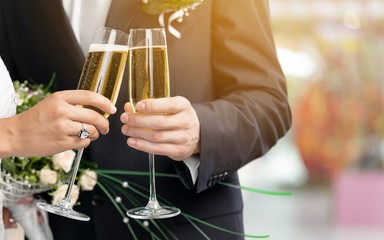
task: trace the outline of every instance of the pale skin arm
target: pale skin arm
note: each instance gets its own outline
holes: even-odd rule
[[[129,136],[127,143],[130,147],[146,152],[167,156],[174,160],[179,161],[183,160],[200,151],[200,124],[197,115],[190,102],[185,97],[176,96],[176,97],[156,99],[148,99],[140,101],[136,104],[136,108],[139,113],[133,113],[129,103],[125,103],[125,111],[120,118],[123,124],[122,131],[124,135]]]
[[[109,121],[100,114],[93,110],[76,106],[77,105],[89,105],[97,108],[107,113],[112,114],[116,113],[116,107],[106,98],[94,92],[82,90],[69,90],[54,93],[44,100],[32,108],[27,111],[9,118],[0,119],[0,158],[12,156],[28,157],[29,156],[47,156],[70,149],[77,149],[87,147],[91,141],[99,138],[99,133],[103,134],[107,134],[109,130]],[[77,135],[82,127],[82,122],[85,128],[90,132],[90,138],[84,139],[79,139]]]

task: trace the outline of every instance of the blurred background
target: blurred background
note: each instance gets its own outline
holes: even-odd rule
[[[271,240],[383,240],[384,234],[384,104],[384,0],[270,0],[272,24],[280,61],[287,78],[289,98],[293,114],[293,126],[289,133],[265,156],[249,164],[240,170],[241,184],[245,186],[274,191],[290,191],[293,195],[288,197],[263,195],[243,191],[245,210],[245,227],[246,233],[258,235],[269,234]]]

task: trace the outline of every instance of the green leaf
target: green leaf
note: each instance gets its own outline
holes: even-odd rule
[[[12,174],[15,174],[16,170],[16,165],[15,167],[14,162],[12,158],[5,158],[1,160],[3,161],[2,162],[1,165],[3,166],[1,166],[3,170]]]

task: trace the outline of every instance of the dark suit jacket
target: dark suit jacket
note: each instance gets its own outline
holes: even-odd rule
[[[178,173],[181,180],[157,177],[157,193],[180,208],[183,212],[236,231],[242,231],[241,212],[243,208],[240,191],[217,184],[219,180],[238,184],[237,170],[251,161],[265,154],[289,129],[291,122],[290,110],[287,102],[286,83],[277,58],[269,20],[268,3],[263,0],[206,0],[181,22],[172,24],[183,34],[180,40],[168,34],[171,94],[184,96],[192,102],[201,123],[201,146],[199,174],[197,184],[193,187],[185,167],[165,157],[157,156],[156,167],[157,172]],[[57,89],[75,89],[84,59],[59,0],[0,0],[0,53],[9,69],[13,79],[32,79],[44,83],[48,82],[53,72],[57,74]],[[127,227],[122,223],[122,218],[99,189],[90,194],[83,194],[81,201],[81,210],[91,216],[91,222],[85,223],[50,216],[56,239],[96,239],[91,232],[95,231],[98,239],[127,239],[130,234]],[[98,163],[99,168],[148,171],[147,154],[129,148],[126,144],[126,138],[121,134],[119,116],[128,97],[128,89],[126,79],[122,85],[117,105],[119,112],[110,118],[111,130],[109,134],[92,143],[88,149],[88,157]],[[113,0],[106,25],[127,32],[134,27],[159,27],[157,17],[142,13],[139,9],[140,1],[128,0]],[[161,221],[181,239],[201,239],[201,235],[181,217]],[[233,235],[223,234],[210,228],[201,227],[214,239],[236,239]],[[147,177],[127,176],[128,180],[148,187]],[[139,232],[143,229],[139,227],[134,230]],[[130,220],[134,227],[136,221]],[[142,204],[147,202],[143,197]]]

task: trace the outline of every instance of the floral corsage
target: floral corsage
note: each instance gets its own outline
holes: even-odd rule
[[[141,9],[145,13],[153,15],[159,15],[159,22],[162,27],[166,26],[165,25],[164,20],[164,15],[167,13],[171,13],[170,17],[169,17],[167,26],[169,32],[177,38],[181,38],[181,33],[172,26],[172,22],[176,20],[176,21],[181,22],[183,21],[183,17],[189,16],[189,10],[193,10],[205,0],[142,0],[142,4]]]

